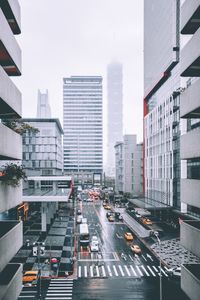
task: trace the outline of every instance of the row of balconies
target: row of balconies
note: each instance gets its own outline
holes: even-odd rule
[[[19,118],[21,117],[21,94],[17,88],[9,77],[10,75],[15,76],[21,74],[21,51],[15,38],[14,35],[20,33],[20,8],[18,0],[1,0],[0,3],[0,109],[0,119]],[[22,286],[22,265],[9,263],[21,247],[23,243],[22,228],[22,222],[8,220],[10,221],[0,221],[0,299],[5,300],[11,299],[16,300],[20,293]],[[0,135],[1,139],[0,150],[0,160],[21,160],[22,156],[22,145],[21,136],[1,123],[0,124]],[[0,213],[6,211],[22,202],[22,187],[13,187],[0,181]]]

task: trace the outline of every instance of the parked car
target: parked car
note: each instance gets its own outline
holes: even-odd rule
[[[79,208],[77,211],[77,215],[81,215],[81,210]]]
[[[181,267],[174,267],[176,268],[172,268],[168,270],[169,275],[177,277],[180,277],[181,275]]]
[[[134,244],[132,245],[130,246],[132,247],[130,247],[133,253],[136,254],[141,254],[141,249],[138,245]]]
[[[31,271],[27,271],[23,274],[23,278],[22,280],[24,285],[33,286],[37,285],[38,273],[38,271],[36,270],[29,270]]]
[[[83,219],[82,215],[78,215],[77,218],[76,222],[77,224],[81,224],[82,222],[82,217]]]
[[[124,237],[127,241],[133,241],[133,237],[132,233],[128,232],[125,232]]]

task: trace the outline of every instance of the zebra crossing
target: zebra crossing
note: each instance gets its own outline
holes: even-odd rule
[[[79,265],[78,268],[78,278],[95,278],[116,277],[133,277],[137,278],[146,277],[155,277],[160,276],[160,269],[161,271],[161,275],[167,277],[168,277],[168,271],[166,267],[165,268],[165,269],[159,266],[141,265],[123,265],[119,264],[107,265],[103,265],[97,266],[99,265]]]
[[[47,292],[45,298],[45,300],[70,300],[72,299],[73,285],[73,280],[66,279],[64,278],[52,278],[49,284]]]

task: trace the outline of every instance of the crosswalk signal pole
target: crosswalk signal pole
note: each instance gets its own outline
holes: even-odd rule
[[[158,231],[154,231],[153,233],[157,239],[159,246],[159,256],[160,256],[159,261],[160,275],[159,273],[160,277],[160,300],[162,300],[162,281],[161,266],[161,243],[159,237],[159,235]]]

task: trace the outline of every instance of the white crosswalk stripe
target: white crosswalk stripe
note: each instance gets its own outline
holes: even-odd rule
[[[126,276],[125,275],[123,271],[121,266],[119,264],[118,267],[120,271],[122,276]]]
[[[129,277],[131,276],[130,272],[127,266],[124,266]]]
[[[116,266],[113,266],[114,272],[117,277],[119,275],[117,271]]]
[[[55,300],[53,299],[59,300],[63,299],[68,300],[72,300],[73,284],[73,280],[64,279],[60,278],[52,279],[51,279],[46,295],[45,300]]]
[[[150,266],[147,265],[147,267],[153,276],[155,277],[156,275],[150,267]]]
[[[160,272],[159,266],[141,265],[124,265],[112,264],[114,265],[99,266],[89,265],[91,266],[86,265],[78,267],[78,277],[98,278],[107,277],[120,277],[118,276],[125,277],[139,277],[148,276],[148,277],[152,276],[154,277],[159,276]],[[62,282],[57,282],[53,283],[53,288],[57,288],[58,290],[63,288],[63,286]],[[67,292],[73,285],[73,283],[68,283],[68,285],[66,288]],[[168,275],[162,267],[161,271],[164,276],[168,277]],[[52,282],[49,286],[50,290]]]
[[[143,265],[141,265],[141,267],[144,271],[147,276],[151,276],[149,274]]]
[[[132,262],[133,261],[134,261],[133,257],[129,254],[129,256]]]

